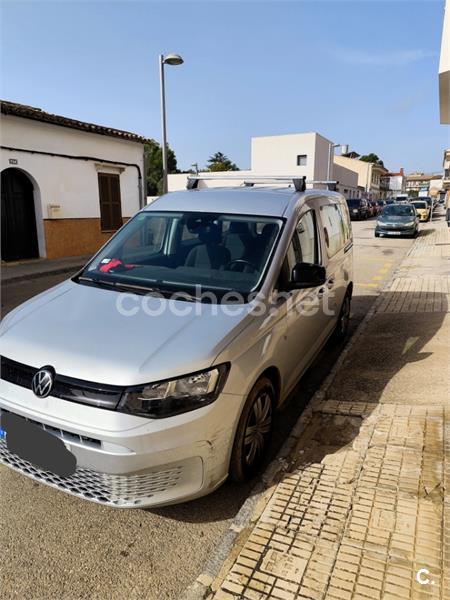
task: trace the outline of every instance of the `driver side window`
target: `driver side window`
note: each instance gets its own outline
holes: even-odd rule
[[[302,216],[298,223],[290,244],[288,248],[285,260],[282,268],[281,279],[285,281],[289,280],[293,269],[296,264],[300,262],[305,262],[317,264],[320,263],[318,240],[315,214],[314,210],[310,210]]]

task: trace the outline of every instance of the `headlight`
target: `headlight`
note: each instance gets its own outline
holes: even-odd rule
[[[415,221],[414,220],[405,224],[406,227],[413,227],[415,225]]]
[[[200,408],[215,401],[223,388],[229,369],[229,364],[223,364],[208,370],[198,372],[179,378],[152,383],[146,385],[129,387],[125,390],[118,407],[119,411],[150,418],[165,418]]]

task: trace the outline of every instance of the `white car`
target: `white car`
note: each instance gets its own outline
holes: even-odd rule
[[[21,305],[4,318],[0,327],[1,361],[0,398],[1,420],[0,461],[27,476],[74,495],[111,506],[124,507],[154,506],[189,500],[212,492],[230,476],[239,481],[254,476],[265,455],[273,424],[273,415],[332,334],[346,335],[353,285],[352,231],[345,197],[324,189],[298,187],[254,187],[194,189],[167,194],[142,210],[123,226],[77,275]]]

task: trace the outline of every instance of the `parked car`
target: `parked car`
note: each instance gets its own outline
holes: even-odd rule
[[[413,204],[396,203],[392,205],[386,206],[377,220],[375,231],[375,237],[386,236],[399,236],[403,235],[411,237],[417,236],[419,229],[419,216]]]
[[[379,215],[383,209],[385,205],[386,207],[386,200],[382,199],[377,201],[378,213]]]
[[[284,401],[331,335],[341,339],[347,332],[353,286],[352,232],[345,198],[339,193],[322,190],[296,191],[292,188],[191,189],[162,196],[131,218],[75,276],[30,300],[9,313],[0,324],[1,354],[0,400],[1,418],[0,462],[33,479],[85,499],[116,507],[154,506],[184,501],[210,493],[230,477],[238,481],[253,477],[264,460],[274,423],[274,412]]]
[[[429,196],[421,196],[423,197],[418,197],[411,199],[411,201],[415,201],[418,200],[427,202],[430,212],[433,208],[433,201],[431,197]]]
[[[367,199],[362,199],[354,198],[352,199],[347,199],[347,203],[351,219],[356,219],[358,220],[367,219],[369,215],[369,209]]]
[[[385,202],[386,202],[386,205],[390,205],[395,203],[396,200],[393,198],[387,198]]]
[[[424,222],[430,220],[431,213],[430,208],[428,204],[425,200],[421,199],[418,199],[411,202],[411,203],[415,208],[419,216],[420,221]]]

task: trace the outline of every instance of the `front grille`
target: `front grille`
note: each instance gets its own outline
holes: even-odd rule
[[[36,480],[84,499],[111,506],[126,508],[137,507],[148,504],[154,496],[168,491],[176,487],[181,481],[183,474],[183,465],[178,465],[161,470],[157,470],[143,474],[123,475],[115,475],[102,473],[82,468],[77,468],[74,474],[68,477],[62,477],[40,469],[9,451],[5,440],[0,440],[0,462]]]
[[[74,444],[86,447],[95,448],[101,448],[101,441],[90,437],[77,434],[39,422],[29,418],[21,416],[23,419],[35,425],[57,437],[63,441],[70,444]],[[1,414],[10,412],[3,408],[0,411],[0,424],[1,422]]]
[[[120,400],[123,391],[123,387],[91,382],[68,377],[58,374],[55,375],[51,396],[74,402],[111,410],[115,410]],[[2,356],[1,359],[1,370],[0,377],[4,380],[27,389],[31,389],[31,384],[34,374],[40,369],[17,362]]]

